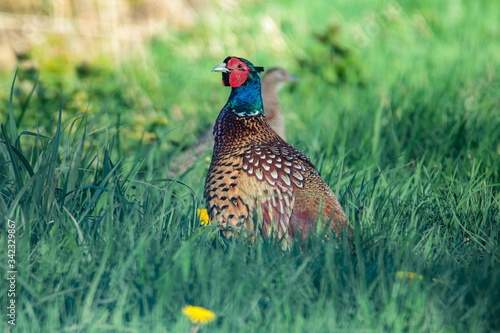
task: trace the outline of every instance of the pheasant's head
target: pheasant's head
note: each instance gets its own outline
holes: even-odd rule
[[[240,116],[250,116],[263,114],[263,106],[261,94],[261,86],[259,73],[265,70],[263,67],[255,66],[246,59],[235,57],[227,57],[223,62],[215,67],[212,72],[222,72],[222,85],[232,87],[231,94],[225,107]]]
[[[213,68],[213,72],[222,72],[222,84],[225,86],[231,86],[232,88],[236,88],[241,86],[247,81],[255,80],[258,76],[258,72],[259,73],[264,71],[264,67],[254,66],[252,63],[245,59],[236,57],[229,56],[222,63]]]
[[[298,77],[292,74],[285,69],[280,67],[274,67],[267,71],[266,70],[266,75],[265,81],[263,78],[263,92],[267,89],[272,89],[278,92],[286,83],[299,81]]]

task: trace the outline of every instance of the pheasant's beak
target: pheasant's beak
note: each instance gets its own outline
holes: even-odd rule
[[[228,69],[226,63],[222,63],[216,66],[212,69],[212,72],[216,72],[229,73],[230,71],[230,69]]]

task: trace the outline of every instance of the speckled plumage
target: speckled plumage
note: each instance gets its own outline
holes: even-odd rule
[[[315,231],[320,217],[323,224],[330,222],[331,227],[339,234],[348,224],[344,213],[334,194],[322,178],[307,156],[302,153],[286,142],[271,128],[263,114],[258,72],[250,62],[240,58],[229,57],[218,67],[223,74],[223,83],[232,87],[231,95],[218,117],[214,129],[215,141],[213,155],[205,186],[205,196],[210,219],[219,225],[224,235],[243,234],[252,238],[258,234],[275,237],[284,241],[284,246],[288,247],[292,239],[298,234],[305,238],[311,229]],[[239,79],[231,81],[232,75],[239,75]],[[241,76],[246,79],[240,86]]]

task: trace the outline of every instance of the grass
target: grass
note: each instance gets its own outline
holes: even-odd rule
[[[6,96],[0,135],[0,207],[3,235],[9,219],[16,221],[17,326],[10,328],[4,316],[0,324],[4,332],[189,332],[191,325],[181,312],[185,305],[202,306],[215,312],[218,318],[199,331],[228,332],[500,332],[500,179],[499,46],[496,2],[395,2],[375,1],[357,5],[339,1],[333,10],[329,0],[312,7],[302,2],[279,1],[269,5],[244,3],[233,7],[213,9],[195,28],[152,41],[150,59],[87,78],[86,84],[74,81],[70,92],[50,87],[41,76],[38,83],[50,88],[23,96],[18,89],[25,79],[20,72]],[[209,70],[228,54],[242,55],[262,66],[284,65],[300,77],[302,82],[281,94],[289,141],[310,156],[340,200],[356,230],[356,255],[351,254],[346,245],[312,239],[302,250],[298,245],[284,253],[278,244],[259,240],[251,246],[242,240],[224,241],[211,226],[200,226],[196,211],[204,206],[202,192],[207,163],[202,159],[186,173],[169,180],[168,165],[216,116],[229,92]],[[165,116],[168,122],[133,123],[142,112],[148,120],[153,112]],[[83,105],[85,112],[71,104],[85,92]],[[1,283],[2,309],[6,306],[7,284]],[[0,248],[7,249],[6,237],[0,237]],[[281,38],[285,44],[268,46]],[[141,134],[154,133],[152,141]],[[264,26],[272,35],[261,35]],[[274,30],[269,18],[280,28]],[[7,271],[5,256],[1,266]]]

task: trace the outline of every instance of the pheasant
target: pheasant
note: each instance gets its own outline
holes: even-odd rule
[[[256,66],[244,58],[227,57],[224,62],[216,66],[212,71],[222,73],[222,84],[232,88],[228,101],[222,109],[216,121],[213,133],[215,141],[213,155],[206,179],[204,194],[210,219],[217,224],[225,237],[243,235],[253,240],[258,234],[283,241],[283,247],[287,249],[298,234],[303,238],[316,229],[319,220],[323,226],[327,223],[341,238],[343,231],[351,228],[335,195],[324,181],[308,157],[289,144],[272,129],[264,114],[264,107],[261,95],[261,82],[259,74],[265,68]]]
[[[298,81],[298,78],[285,69],[278,67],[274,67],[267,71],[262,77],[262,97],[264,105],[265,114],[270,125],[282,138],[285,138],[285,128],[283,115],[278,100],[278,93],[285,84],[291,82]],[[212,148],[214,144],[213,133],[212,127],[202,134],[197,142],[189,149],[179,155],[171,166],[170,175],[173,177],[193,163],[205,154],[208,150]]]
[[[298,81],[297,77],[289,72],[285,69],[280,67],[275,67],[266,71],[263,75],[261,81],[261,89],[265,115],[269,124],[279,136],[285,139],[285,127],[283,115],[279,104],[278,95],[279,91],[281,90],[285,83]]]

